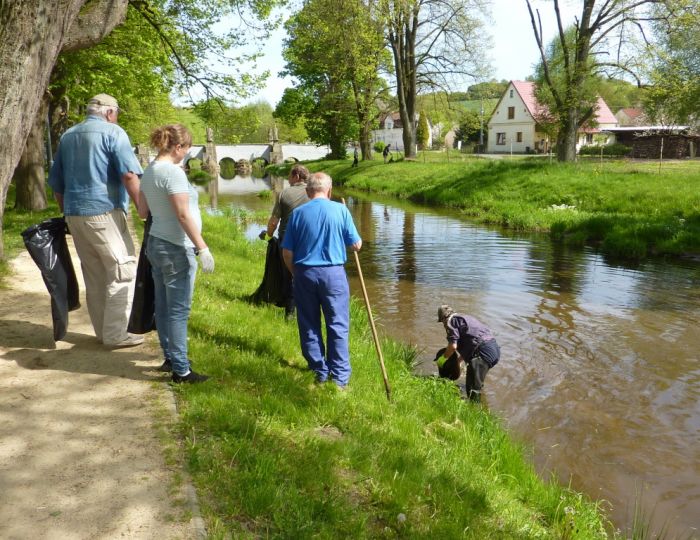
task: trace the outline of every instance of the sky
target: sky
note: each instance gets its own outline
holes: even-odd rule
[[[492,47],[486,53],[491,59],[492,69],[492,78],[499,80],[523,80],[532,73],[539,58],[539,53],[533,34],[530,18],[525,0],[491,0],[492,23],[487,25],[492,37]],[[291,80],[281,78],[277,75],[284,69],[284,62],[282,58],[282,43],[285,36],[284,28],[279,28],[266,43],[265,55],[259,64],[270,70],[271,75],[264,89],[249,99],[250,103],[265,100],[274,107],[280,99],[285,88],[293,86]],[[540,9],[546,44],[557,32],[552,0],[531,0],[534,9]],[[574,17],[580,10],[580,0],[560,0],[560,7],[565,23],[572,22]],[[466,82],[464,88],[455,89],[464,91],[473,82]]]

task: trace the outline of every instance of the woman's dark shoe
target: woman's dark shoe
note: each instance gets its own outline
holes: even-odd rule
[[[209,379],[209,377],[205,375],[190,371],[187,375],[183,376],[179,375],[175,373],[172,374],[172,382],[179,384],[184,383],[198,383],[203,382]]]

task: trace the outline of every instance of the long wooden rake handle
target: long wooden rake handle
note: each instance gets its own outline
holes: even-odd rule
[[[386,393],[388,401],[391,401],[391,391],[385,366],[378,336],[371,309],[369,298],[365,284],[359,258],[358,252],[353,250],[354,257],[357,268],[362,291],[369,320],[376,350],[380,365]],[[341,201],[345,205],[344,197]]]

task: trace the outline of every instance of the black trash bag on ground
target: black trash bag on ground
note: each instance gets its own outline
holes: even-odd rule
[[[144,226],[144,234],[140,250],[136,275],[133,301],[127,330],[131,333],[136,334],[144,334],[156,329],[155,316],[155,294],[153,277],[152,276],[151,265],[146,255],[146,251],[152,220],[150,212]]]
[[[284,281],[283,272],[285,272],[278,239],[273,236],[268,242],[263,280],[257,290],[250,296],[250,300],[255,303],[270,303],[280,307],[285,307]]]
[[[446,378],[452,380],[458,380],[461,375],[461,365],[458,359],[458,354],[455,352],[446,360],[442,366],[438,365],[439,376],[442,378]],[[436,354],[434,361],[438,362],[438,359],[444,355],[446,348],[441,348]]]
[[[39,268],[51,298],[51,305],[53,324],[53,335],[55,342],[63,339],[67,333],[68,321],[68,312],[80,308],[78,283],[72,262],[66,239],[67,228],[64,217],[59,217],[47,220],[28,228],[21,233],[26,247],[30,255]]]

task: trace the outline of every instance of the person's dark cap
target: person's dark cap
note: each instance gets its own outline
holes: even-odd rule
[[[454,310],[448,305],[444,304],[438,308],[438,322],[443,322],[448,319],[450,315],[454,314]]]

